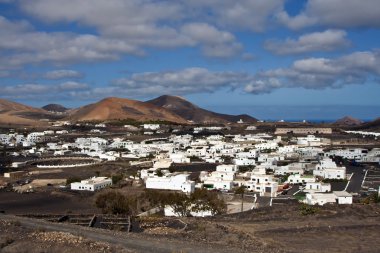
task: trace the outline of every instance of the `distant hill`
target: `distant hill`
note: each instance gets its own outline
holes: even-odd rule
[[[242,115],[232,115],[216,113],[211,111],[206,110],[195,105],[181,97],[168,95],[164,95],[151,100],[145,102],[147,103],[164,108],[188,120],[198,123],[222,123],[235,122],[235,123],[241,119],[245,122],[250,123],[258,122],[256,121],[258,120],[246,114]]]
[[[96,103],[87,105],[77,109],[73,110],[69,117],[66,119],[76,121],[101,121],[123,119],[132,119],[140,121],[149,120],[156,120],[169,121],[179,123],[188,123],[185,119],[175,114],[164,108],[159,107],[152,104],[142,102],[135,100],[126,99],[122,98],[111,97],[102,100]]]
[[[380,132],[380,118],[378,118],[374,120],[369,122],[366,122],[358,126],[353,127],[352,130],[360,130],[369,131]]]
[[[346,116],[336,121],[335,124],[345,126],[357,126],[362,124],[364,122],[360,120],[352,117],[350,116]]]
[[[22,104],[3,99],[0,99],[0,124],[23,125],[27,125],[34,126],[47,124],[39,120],[43,119],[48,119],[52,117],[52,115],[46,111],[42,109],[24,105]]]
[[[42,109],[43,109],[50,112],[58,112],[63,113],[69,110],[69,109],[61,105],[57,104],[49,104],[42,107]]]

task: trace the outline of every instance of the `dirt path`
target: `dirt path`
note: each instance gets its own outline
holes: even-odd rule
[[[27,218],[9,215],[0,214],[0,219],[11,222],[16,222],[23,226],[31,229],[51,231],[67,232],[68,233],[79,236],[95,241],[109,243],[113,245],[117,245],[136,252],[141,252],[172,253],[179,252],[183,253],[190,252],[198,252],[202,253],[215,252],[231,252],[231,249],[220,248],[213,246],[209,246],[201,244],[195,244],[190,242],[169,240],[159,240],[154,238],[150,238],[146,236],[141,236],[137,234],[125,234],[106,230],[81,227],[76,225],[52,223],[41,220]],[[234,250],[234,252],[240,252],[235,250]]]

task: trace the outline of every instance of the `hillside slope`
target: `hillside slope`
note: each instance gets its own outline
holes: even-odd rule
[[[68,118],[69,120],[78,121],[100,121],[124,119],[132,119],[140,121],[149,120],[158,120],[175,122],[180,123],[188,123],[185,119],[163,108],[158,107],[151,104],[146,103],[134,100],[131,100],[122,98],[110,97],[93,104],[90,104],[74,110]]]
[[[176,96],[163,95],[157,98],[150,100],[146,102],[166,109],[188,120],[198,123],[226,123],[231,122],[235,123],[241,119],[245,122],[250,123],[258,122],[256,121],[258,120],[246,114],[242,115],[232,115],[216,113],[211,111],[206,110],[195,105],[188,101],[183,98]]]
[[[53,116],[46,111],[42,109],[36,108],[18,103],[3,99],[0,99],[0,124],[21,125],[27,125],[34,126],[47,124],[39,120],[43,119],[49,119]]]

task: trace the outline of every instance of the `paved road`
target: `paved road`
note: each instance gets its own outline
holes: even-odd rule
[[[20,223],[20,225],[31,229],[43,229],[47,231],[53,231],[66,232],[86,238],[91,240],[109,243],[112,245],[119,245],[127,249],[133,250],[136,252],[153,252],[157,253],[178,252],[198,252],[202,253],[217,252],[231,252],[231,249],[217,247],[214,245],[206,245],[199,243],[194,243],[183,241],[168,240],[166,239],[160,240],[142,236],[137,234],[129,233],[130,234],[116,233],[107,230],[88,228],[69,224],[53,223],[41,220],[27,218],[9,215],[0,214],[0,219],[10,221],[16,221]],[[233,252],[240,252],[234,249]]]
[[[352,193],[359,193],[361,189],[362,182],[364,178],[365,173],[363,171],[364,167],[361,167],[347,166],[347,173],[353,173],[353,175],[347,188],[346,191]]]

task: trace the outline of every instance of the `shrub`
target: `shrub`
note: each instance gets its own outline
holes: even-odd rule
[[[119,192],[115,191],[110,191],[108,192],[102,193],[97,196],[95,203],[98,208],[102,209],[102,212],[106,214],[126,214],[130,215],[136,212],[137,200],[134,198],[128,198],[124,195]]]
[[[112,180],[112,184],[116,184],[122,180],[123,179],[123,175],[119,174],[115,175],[114,174],[111,178]]]
[[[305,204],[302,204],[299,208],[301,214],[304,215],[312,215],[318,212],[319,210],[319,208]]]

